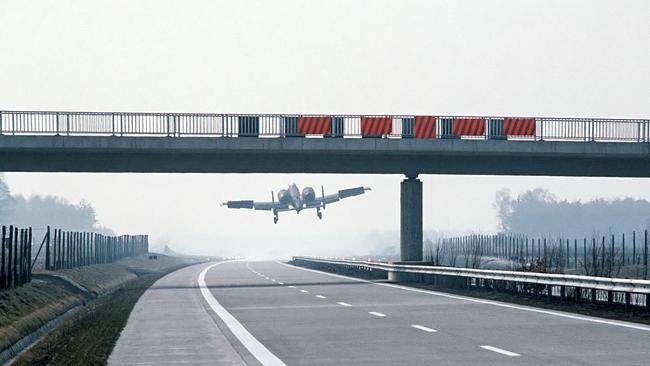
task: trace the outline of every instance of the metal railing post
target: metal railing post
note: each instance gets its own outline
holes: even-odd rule
[[[69,136],[70,132],[70,114],[68,113],[66,113],[66,135]]]
[[[59,132],[60,128],[59,126],[60,120],[60,114],[58,111],[55,115],[55,135],[58,136],[59,136]]]
[[[170,120],[171,116],[168,114],[166,114],[166,125],[167,133],[167,137],[171,137],[170,134]]]
[[[0,135],[4,134],[3,133],[3,113],[4,112],[0,111]]]
[[[111,115],[111,135],[114,136],[115,136],[115,125],[116,127],[115,120],[115,115],[113,112]]]

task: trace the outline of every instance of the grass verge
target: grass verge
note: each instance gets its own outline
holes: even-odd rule
[[[0,292],[0,350],[4,350],[28,334],[34,331],[47,322],[64,313],[69,309],[90,299],[90,296],[61,279],[54,277],[34,278],[32,282],[18,288]]]
[[[144,274],[112,293],[100,298],[89,304],[79,312],[62,323],[59,327],[21,355],[14,361],[13,365],[101,365],[105,364],[118,338],[127,321],[132,309],[142,294],[157,280],[166,274],[184,266],[177,266],[163,271]]]

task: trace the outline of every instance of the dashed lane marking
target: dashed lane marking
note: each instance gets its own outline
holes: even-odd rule
[[[419,325],[414,324],[410,326],[413,328],[418,329],[426,332],[431,333],[437,332],[437,330],[420,325]]]
[[[368,312],[369,314],[379,317],[386,317],[386,315],[382,313],[376,312],[370,311],[372,312]]]
[[[511,357],[517,357],[521,355],[510,351],[487,345],[481,345],[480,348],[494,352],[505,355]]]

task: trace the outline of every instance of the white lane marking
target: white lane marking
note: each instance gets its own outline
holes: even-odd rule
[[[325,299],[326,299],[326,297],[321,295],[315,295],[316,298]]]
[[[427,332],[431,333],[436,332],[437,332],[437,330],[420,325],[412,324],[411,327],[417,329]]]
[[[291,285],[289,285],[288,288],[295,288],[295,286]]]
[[[274,279],[271,279],[272,282],[278,282]]]
[[[321,274],[339,278],[361,282],[415,292],[437,296],[496,306],[525,311],[561,317],[595,323],[616,326],[633,329],[650,332],[650,327],[615,321],[606,320],[597,318],[582,316],[528,307],[507,304],[489,300],[484,300],[455,295],[420,289],[405,287],[405,286],[383,283],[378,283],[361,279],[334,274],[290,265],[282,262],[276,262],[282,265],[292,268]]]
[[[351,304],[343,302],[337,302],[337,304],[338,304],[345,307],[350,307],[351,305]]]
[[[367,312],[370,314],[378,317],[386,317],[386,315],[382,313],[370,311],[371,312]]]
[[[495,347],[487,345],[481,345],[480,348],[498,353],[511,357],[517,357],[521,355],[519,354],[505,350]]]
[[[205,276],[208,271],[214,267],[224,262],[220,262],[207,267],[199,274],[198,281],[201,293],[209,305],[212,309],[226,325],[233,334],[246,348],[262,365],[279,366],[286,366],[286,364],[273,354],[268,349],[246,330],[242,324],[234,317],[220,304],[207,287],[205,280]]]
[[[306,290],[301,289],[300,292],[304,293],[308,293],[308,291]]]
[[[284,285],[284,283],[282,282],[278,282],[279,285]]]

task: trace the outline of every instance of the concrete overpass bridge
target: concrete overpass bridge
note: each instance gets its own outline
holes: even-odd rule
[[[417,178],[419,174],[517,175],[540,176],[641,177],[650,177],[650,120],[636,119],[557,118],[547,117],[370,115],[263,115],[151,113],[1,111],[0,116],[0,171],[31,172],[89,172],[256,173],[336,173],[403,174],[407,177],[401,184],[401,257],[406,261],[422,260],[422,183]]]

